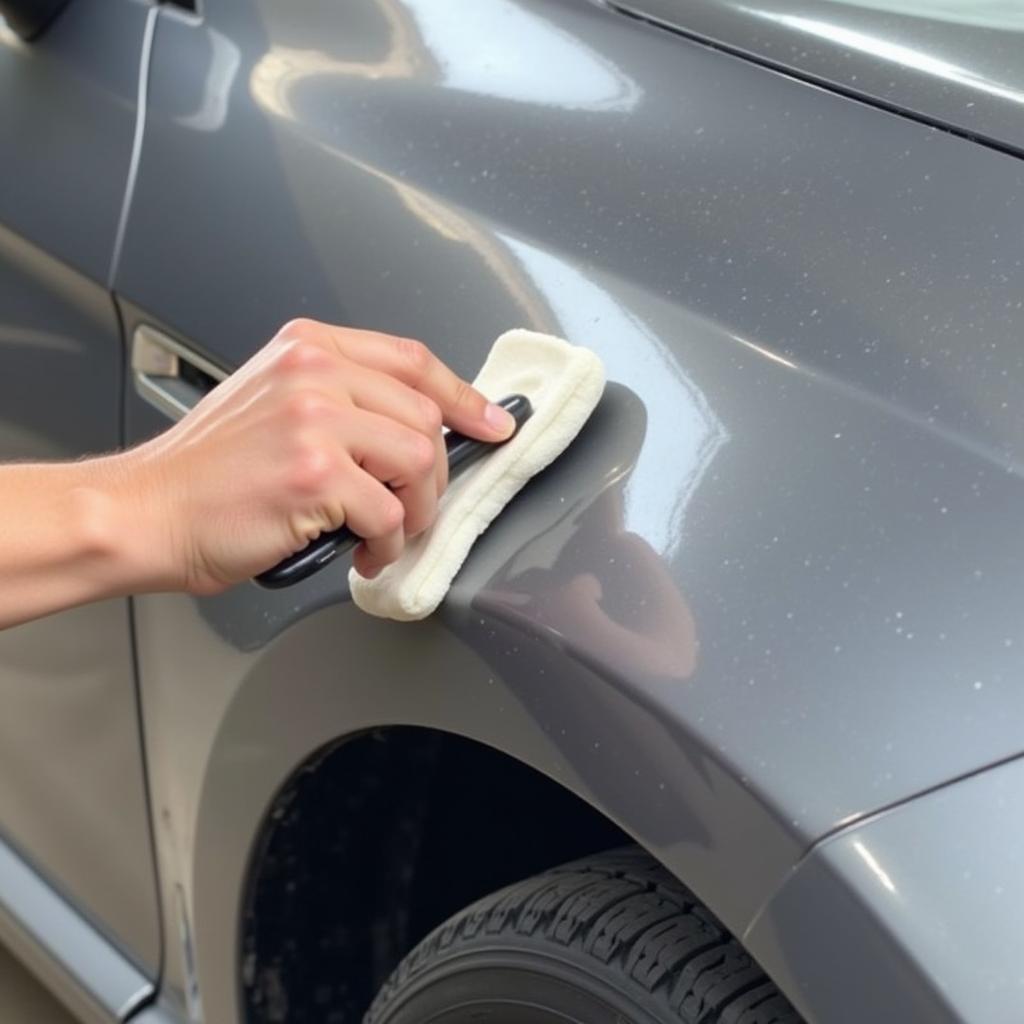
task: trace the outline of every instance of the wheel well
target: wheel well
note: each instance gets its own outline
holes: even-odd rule
[[[565,861],[629,842],[628,837],[592,807],[547,777],[495,749],[458,736],[418,727],[394,727],[347,739],[321,752],[295,772],[271,805],[254,848],[243,909],[241,979],[247,1020],[346,1024],[359,1021],[377,989],[405,953],[438,924],[470,902],[502,886]]]

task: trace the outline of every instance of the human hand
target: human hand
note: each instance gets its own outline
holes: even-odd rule
[[[462,380],[417,341],[297,319],[285,325],[271,341],[164,434],[122,456],[121,497],[148,526],[145,551],[134,556],[147,562],[146,587],[209,594],[255,575],[302,548],[322,533],[346,525],[364,539],[353,556],[357,572],[370,577],[399,556],[406,540],[431,526],[448,477],[441,425],[491,443],[505,439],[515,427],[511,417]]]

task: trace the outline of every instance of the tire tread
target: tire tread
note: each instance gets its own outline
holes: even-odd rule
[[[538,939],[544,944],[583,955],[601,965],[617,967],[630,981],[672,1013],[671,1019],[682,1024],[801,1024],[800,1016],[737,941],[698,899],[645,852],[632,847],[575,861],[514,884],[478,900],[429,934],[402,962],[382,988],[366,1016],[363,1024],[378,1024],[404,989],[440,959],[468,947],[484,936],[513,935]]]

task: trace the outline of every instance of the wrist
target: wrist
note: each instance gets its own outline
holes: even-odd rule
[[[82,485],[72,490],[73,514],[78,542],[106,589],[113,593],[125,593],[180,589],[183,585],[182,575],[173,557],[167,497],[161,484],[158,461],[148,447],[144,445],[135,449],[91,460],[81,464],[84,470]]]

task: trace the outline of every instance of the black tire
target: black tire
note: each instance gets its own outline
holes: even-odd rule
[[[715,1024],[799,1024],[801,1018],[745,951],[694,896],[641,849],[631,847],[570,863],[489,895],[450,918],[407,955],[379,993],[363,1024]]]

